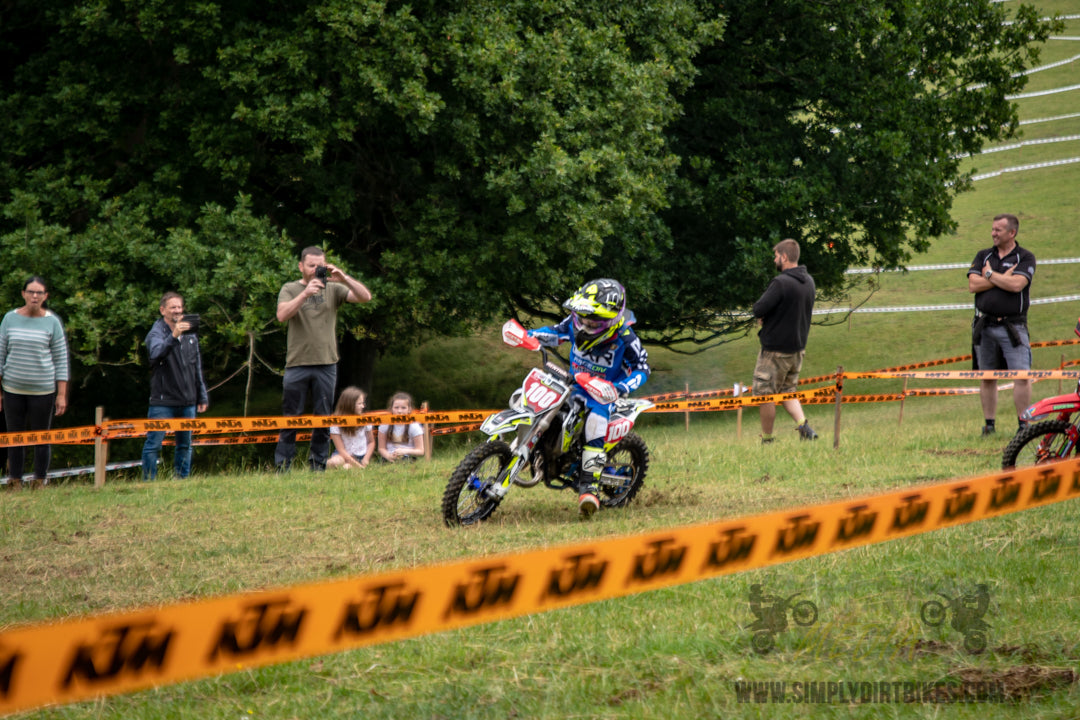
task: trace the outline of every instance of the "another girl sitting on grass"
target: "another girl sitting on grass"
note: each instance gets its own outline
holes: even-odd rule
[[[394,462],[402,458],[413,459],[419,456],[423,456],[425,452],[423,427],[418,423],[414,422],[408,424],[380,425],[378,429],[379,449],[380,456],[388,462]],[[414,400],[408,393],[398,392],[391,397],[389,405],[390,412],[394,415],[406,415],[414,412]]]
[[[371,426],[340,428],[332,425],[329,430],[334,449],[333,453],[327,462],[327,467],[349,469],[366,467],[375,449],[373,434]],[[348,386],[341,392],[334,413],[336,415],[358,415],[363,414],[366,402],[366,395],[362,390],[354,386]]]

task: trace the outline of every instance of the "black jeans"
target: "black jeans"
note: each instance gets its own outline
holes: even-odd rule
[[[25,395],[3,391],[3,410],[8,432],[38,431],[50,429],[55,405],[56,394],[42,395]],[[9,480],[21,481],[24,471],[26,446],[13,446],[8,449]],[[34,479],[46,479],[51,457],[51,445],[34,445]]]
[[[283,384],[283,416],[303,415],[310,394],[313,415],[329,415],[333,412],[337,370],[336,365],[286,367]],[[309,464],[316,469],[324,469],[329,455],[329,428],[313,428],[309,454]],[[296,430],[285,430],[280,432],[275,452],[275,465],[282,467],[290,466],[295,455]]]

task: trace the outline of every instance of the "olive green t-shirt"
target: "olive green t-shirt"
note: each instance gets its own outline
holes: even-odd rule
[[[350,289],[340,283],[329,282],[323,291],[307,298],[297,313],[288,320],[286,368],[291,367],[336,364],[339,358],[336,334],[336,317],[338,308],[345,303]],[[290,301],[303,292],[305,286],[300,280],[287,283],[279,291],[278,304]]]

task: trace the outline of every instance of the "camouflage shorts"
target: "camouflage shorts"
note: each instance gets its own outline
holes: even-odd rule
[[[805,351],[794,353],[784,353],[761,350],[759,354],[753,375],[753,386],[752,391],[754,395],[765,395],[795,392]]]

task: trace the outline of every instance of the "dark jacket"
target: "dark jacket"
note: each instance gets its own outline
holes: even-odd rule
[[[150,405],[176,407],[208,405],[208,395],[201,367],[201,355],[197,336],[193,333],[183,334],[179,339],[173,338],[171,329],[162,317],[154,323],[145,340],[152,372]]]
[[[783,271],[773,278],[765,292],[752,308],[754,317],[764,320],[759,335],[762,350],[794,354],[805,349],[807,342],[815,296],[815,285],[805,266],[800,265]]]

